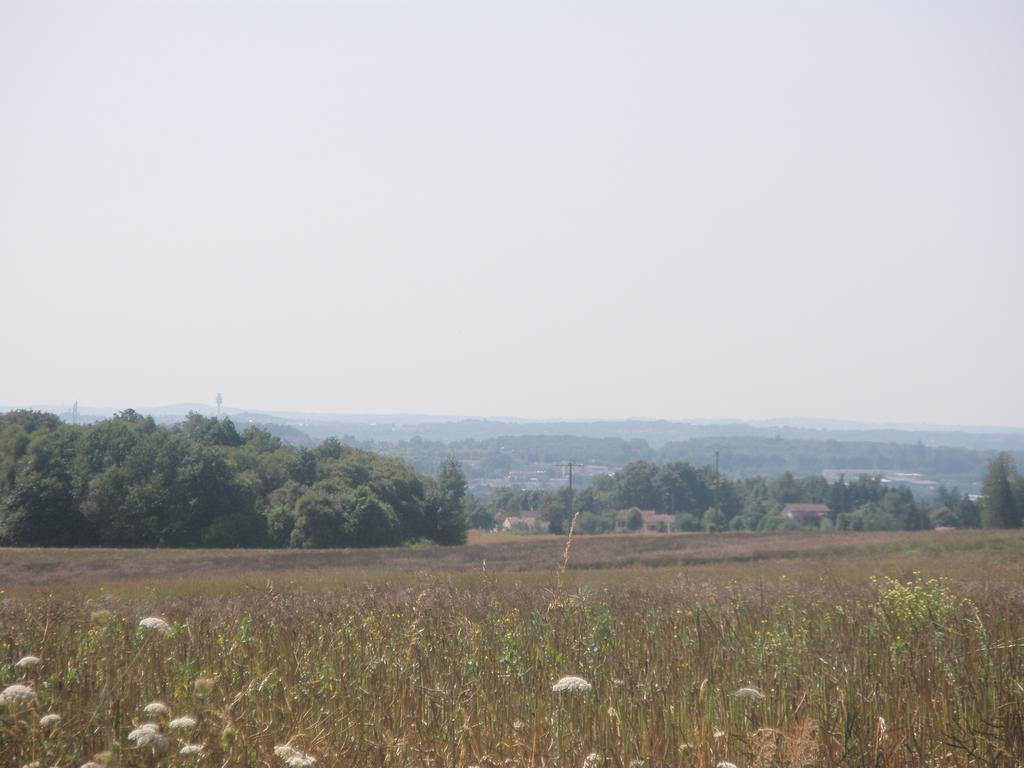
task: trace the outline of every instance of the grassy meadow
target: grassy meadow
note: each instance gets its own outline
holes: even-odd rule
[[[0,550],[0,691],[17,686],[0,707],[0,766],[274,766],[498,766],[788,766],[1021,766],[1024,747],[1024,536],[1009,531],[905,534],[646,535],[577,537],[561,572],[565,538],[477,536],[466,547],[352,551]]]

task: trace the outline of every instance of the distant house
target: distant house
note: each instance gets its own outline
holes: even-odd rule
[[[639,510],[643,524],[639,530],[655,532],[670,532],[674,530],[675,524],[674,516],[666,514],[660,514],[653,510]],[[615,522],[615,530],[619,532],[629,531],[628,520],[632,510],[626,509],[617,511]]]
[[[506,518],[502,524],[502,531],[515,531],[524,532],[535,531],[540,528],[539,516],[519,515],[521,516],[510,516]]]
[[[810,525],[819,526],[823,524],[831,526],[830,508],[824,504],[785,504],[780,515],[801,525]]]

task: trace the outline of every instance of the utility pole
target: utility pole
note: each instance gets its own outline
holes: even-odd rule
[[[570,514],[570,523],[561,565],[556,573],[556,596],[549,607],[549,610],[553,607],[561,604],[561,596],[562,574],[567,570],[570,551],[575,525],[575,518],[573,488],[573,471],[574,467],[578,467],[582,468],[583,465],[569,462],[563,465],[563,470],[568,468],[569,478]]]
[[[573,478],[573,468],[581,468],[585,465],[569,462],[563,465],[563,469],[568,469],[570,509],[569,511],[570,527],[573,526],[575,516],[574,505]]]
[[[715,453],[715,505],[716,515],[721,515],[720,506],[720,491],[719,458],[719,453],[717,450]]]
[[[76,400],[72,407],[72,421],[73,425],[77,425],[79,418],[79,412],[78,401]]]
[[[217,414],[218,420],[221,416],[221,408],[223,401],[223,396],[219,391],[216,396]]]

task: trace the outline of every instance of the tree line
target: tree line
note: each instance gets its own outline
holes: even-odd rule
[[[468,511],[471,526],[491,529],[505,517],[525,514],[538,515],[552,532],[564,532],[573,511],[580,513],[576,526],[585,533],[613,531],[617,511],[638,508],[675,516],[676,530],[795,530],[803,526],[779,514],[786,503],[820,503],[829,506],[832,526],[847,530],[918,530],[944,526],[960,528],[995,527],[1020,527],[1024,512],[1024,476],[1017,474],[1012,457],[1001,453],[990,462],[978,502],[954,489],[940,487],[933,500],[917,500],[907,487],[887,484],[877,475],[841,478],[831,483],[819,475],[796,477],[788,471],[772,479],[758,477],[737,479],[716,473],[711,466],[695,467],[685,462],[667,462],[660,465],[647,461],[633,461],[616,474],[595,478],[589,486],[576,490],[571,498],[568,487],[550,491],[498,488],[488,499],[471,499]]]
[[[423,540],[444,544],[462,544],[466,538],[465,477],[454,458],[442,463],[436,477],[424,476],[402,460],[348,447],[331,438],[310,449],[288,447],[264,429],[251,427],[240,433],[231,421],[190,413],[183,422],[166,428],[130,409],[88,426],[70,426],[52,414],[23,410],[0,414],[0,544],[11,546],[208,547],[300,547],[387,546]]]
[[[649,509],[674,516],[679,530],[783,530],[801,527],[779,513],[786,503],[827,503],[836,528],[858,530],[909,530],[937,527],[1019,527],[1024,516],[1024,481],[1009,454],[998,454],[989,464],[980,501],[942,487],[933,501],[918,501],[906,487],[893,487],[872,474],[830,483],[818,475],[735,478],[681,461],[632,461],[616,474],[598,477],[571,498],[568,489],[536,492],[503,487],[487,498],[468,497],[464,472],[452,455],[442,462],[434,478],[421,473],[401,459],[351,447],[329,437],[313,448],[292,448],[263,428],[250,427],[239,434],[233,422],[192,413],[179,423],[166,428],[130,409],[88,426],[70,426],[52,414],[19,410],[0,415],[0,545],[152,547],[301,547],[388,546],[423,540],[446,544],[464,543],[467,527],[492,528],[508,515],[537,514],[553,532],[565,532],[573,510],[579,511],[578,529],[594,533],[613,530],[618,509]]]

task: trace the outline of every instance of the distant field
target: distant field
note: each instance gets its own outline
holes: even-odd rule
[[[744,534],[581,537],[572,543],[569,572],[557,576],[565,538],[478,536],[467,547],[346,551],[0,550],[0,689],[19,683],[21,700],[0,705],[0,766],[79,766],[93,758],[108,766],[301,766],[384,766],[388,768],[692,767],[931,766],[1020,767],[1024,741],[1024,534],[1006,532],[894,534]],[[142,711],[154,699],[166,704],[169,714]],[[138,627],[146,616],[167,620],[152,630]],[[552,687],[567,674],[585,680],[560,687]],[[16,666],[28,654],[40,661]]]
[[[0,549],[0,587],[54,588],[148,582],[163,586],[176,582],[288,575],[298,577],[311,572],[321,579],[372,573],[400,576],[424,572],[436,573],[552,571],[561,562],[565,537],[473,533],[467,546],[331,550],[206,550]],[[758,569],[742,571],[748,577],[781,562],[786,568],[796,567],[791,561],[798,560],[815,569],[853,563],[868,557],[883,558],[872,566],[905,571],[909,562],[931,571],[956,573],[942,555],[954,554],[963,561],[1001,559],[1015,565],[1024,552],[1024,537],[1017,532],[969,532],[761,534],[748,533],[617,535],[576,536],[572,545],[569,569],[576,570],[671,567],[758,562]]]

